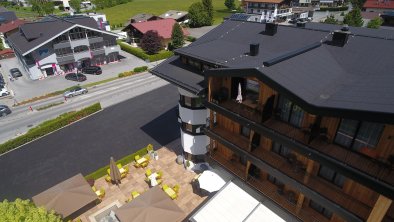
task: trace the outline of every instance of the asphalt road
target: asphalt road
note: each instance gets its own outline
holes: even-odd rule
[[[86,175],[109,163],[110,156],[118,159],[135,151],[151,143],[157,148],[169,143],[176,144],[175,140],[179,140],[179,127],[177,123],[176,112],[178,93],[175,86],[167,85],[116,105],[111,106],[96,114],[72,125],[6,154],[0,157],[0,202],[4,199],[13,200],[18,197],[23,198],[29,198],[62,181],[80,172]]]

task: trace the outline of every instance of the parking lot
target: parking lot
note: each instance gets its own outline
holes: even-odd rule
[[[29,79],[28,75],[18,62],[16,58],[11,58],[0,61],[1,67],[1,71],[7,84],[8,89],[15,96],[0,97],[0,104],[12,105],[16,102],[20,102],[31,98],[43,95],[70,87],[78,84],[78,82],[66,80],[64,76],[54,76],[41,80],[33,80]],[[80,84],[95,82],[117,76],[119,73],[131,70],[139,66],[147,66],[151,67],[157,63],[148,63],[130,54],[121,51],[120,55],[124,58],[119,62],[108,64],[102,66],[103,74],[99,75],[94,75],[86,74],[87,80]],[[12,68],[19,68],[23,75],[16,80],[10,82],[9,75],[9,70]]]

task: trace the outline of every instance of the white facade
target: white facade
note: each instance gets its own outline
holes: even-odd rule
[[[99,29],[107,31],[111,31],[111,30],[110,26],[108,22],[105,14],[97,13],[86,13],[82,14],[77,14],[80,15],[87,16],[92,18],[97,22]]]
[[[245,11],[247,12],[245,13],[259,15],[260,17],[258,22],[262,22],[264,21],[268,22],[272,22],[282,17],[289,17],[292,15],[292,11],[291,7],[285,7],[278,5],[280,4],[268,3],[263,3],[247,2]],[[252,21],[256,21],[258,20],[254,17],[255,18],[251,18]]]
[[[180,123],[183,124],[185,123],[194,128],[193,126],[198,126],[193,132],[198,135],[193,135],[193,133],[187,132],[181,129],[180,131],[181,135],[181,141],[184,152],[189,153],[193,155],[203,155],[207,153],[207,146],[209,143],[209,139],[206,135],[202,135],[202,128],[201,126],[206,124],[207,116],[208,118],[209,112],[205,109],[191,109],[184,107],[179,104],[179,111]],[[180,88],[178,88],[180,95],[191,98],[199,98],[199,97]]]

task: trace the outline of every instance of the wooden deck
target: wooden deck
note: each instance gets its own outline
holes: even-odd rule
[[[366,173],[371,176],[383,181],[391,185],[394,185],[394,172],[392,168],[385,165],[377,160],[368,157],[362,154],[351,151],[339,146],[322,140],[318,138],[313,140],[310,144],[307,144],[307,140],[309,139],[302,130],[292,126],[288,124],[274,119],[271,119],[263,123],[264,125],[274,130],[291,138],[325,154],[361,171]]]
[[[219,105],[227,109],[244,117],[257,123],[260,123],[261,121],[262,114],[256,109],[254,109],[248,106],[241,103],[238,103],[234,101],[230,100],[228,100],[221,102]]]

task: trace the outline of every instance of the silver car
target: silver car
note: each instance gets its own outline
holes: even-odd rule
[[[68,91],[64,92],[63,96],[68,98],[83,94],[85,94],[89,91],[85,88],[77,87],[73,89]]]

